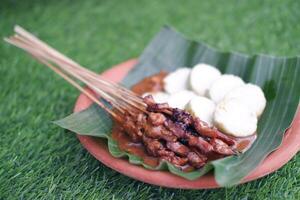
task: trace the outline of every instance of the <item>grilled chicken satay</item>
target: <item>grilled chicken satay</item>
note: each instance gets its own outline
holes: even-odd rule
[[[123,126],[126,133],[131,137],[133,141],[142,142],[146,148],[147,152],[151,155],[168,161],[177,166],[182,166],[188,163],[192,166],[196,168],[202,167],[212,155],[218,155],[218,157],[222,157],[235,154],[235,150],[231,148],[234,141],[216,130],[216,129],[208,126],[203,122],[197,118],[195,118],[183,110],[170,108],[165,104],[156,104],[151,96],[148,96],[143,99],[146,102],[149,113],[140,113],[136,114],[131,112],[127,112],[124,117],[125,120]]]

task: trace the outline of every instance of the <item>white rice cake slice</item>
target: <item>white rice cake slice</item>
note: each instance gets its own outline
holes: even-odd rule
[[[170,73],[165,77],[163,81],[164,85],[164,89],[167,93],[172,94],[173,94],[182,90],[187,90],[189,85],[188,82],[191,70],[190,68],[180,68],[175,71]]]
[[[226,94],[235,88],[239,87],[245,84],[244,83],[244,82],[240,77],[232,75],[226,74],[224,75],[223,75],[212,84],[210,90],[209,88],[209,93],[208,95],[211,100],[212,100],[217,104],[221,101],[222,101]]]
[[[194,66],[191,72],[189,82],[191,89],[197,94],[202,96],[206,95],[213,82],[221,76],[221,75],[220,71],[216,68],[212,66],[205,64],[202,63],[195,66]]]
[[[249,109],[247,105],[240,101],[236,99],[231,99],[225,100],[225,99],[217,105],[216,108],[214,115],[214,125],[221,131],[222,131],[227,134],[232,135],[236,137],[244,137],[249,136],[255,133],[257,128],[257,119],[256,114]]]
[[[228,93],[225,97],[225,99],[237,99],[248,105],[250,109],[254,112],[255,112],[257,117],[261,116],[265,108],[266,104],[266,99],[264,94],[262,90],[259,86],[252,84],[251,85],[250,83],[234,89]]]
[[[195,117],[197,117],[201,120],[205,122],[211,126],[213,122],[213,118],[216,106],[214,102],[209,99],[205,97],[199,96],[195,96],[197,97],[192,98],[187,105],[186,104],[185,110],[191,114]]]
[[[182,90],[182,91],[175,93],[169,96],[168,102],[169,106],[175,108],[184,109],[186,105],[190,100],[196,96],[196,94],[194,92],[186,90]]]

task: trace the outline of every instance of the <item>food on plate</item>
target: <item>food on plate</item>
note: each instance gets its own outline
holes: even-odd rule
[[[174,108],[184,109],[186,105],[192,98],[196,97],[196,94],[194,92],[186,90],[183,90],[176,93],[170,95],[167,102],[169,105],[170,106]]]
[[[71,62],[66,58],[40,41],[36,38],[32,41],[29,39],[35,38],[25,31],[21,31],[26,37],[16,37],[12,42],[30,52],[38,60],[53,70],[71,84],[82,92],[111,116],[116,124],[114,129],[118,129],[120,133],[127,136],[132,145],[138,148],[140,153],[133,152],[132,148],[127,147],[125,151],[133,154],[145,153],[156,161],[166,161],[183,170],[191,170],[201,168],[209,161],[228,156],[237,154],[239,151],[237,143],[234,139],[224,134],[200,119],[177,107],[184,107],[189,100],[195,96],[194,92],[185,90],[187,84],[188,76],[180,70],[174,73],[173,79],[171,74],[165,77],[165,73],[160,73],[154,76],[148,77],[132,88],[133,92],[120,85],[107,81],[90,71]],[[168,92],[173,92],[167,103],[157,103],[151,95],[140,97],[144,93],[152,93],[159,94],[160,98],[167,97],[160,88],[168,88],[163,86],[170,83],[179,84],[169,88],[176,89]],[[83,82],[100,97],[103,101],[99,100],[90,90],[86,90],[77,83],[77,79]],[[129,144],[120,140],[119,141],[113,132],[112,135],[120,146]],[[185,82],[180,76],[185,76]],[[38,47],[31,49],[31,45]],[[59,59],[52,55],[59,55]],[[57,62],[62,59],[64,62]],[[174,106],[169,107],[168,103]],[[156,100],[160,100],[158,95]],[[49,52],[53,52],[50,56]]]
[[[197,97],[193,97],[188,103],[184,109],[195,117],[197,117],[209,124],[211,127],[213,124],[213,118],[216,106],[214,102],[209,99],[205,97],[199,96],[195,96]]]
[[[258,119],[261,115],[266,105],[266,99],[262,90],[259,86],[249,83],[245,84],[243,80],[239,77],[234,75],[228,74],[221,75],[218,69],[212,66],[205,64],[198,64],[190,70],[183,68],[162,76],[162,72],[147,78],[133,87],[134,92],[136,87],[144,88],[144,92],[150,92],[153,96],[154,101],[158,103],[167,102],[170,107],[182,109],[213,127],[214,126],[225,134],[237,137],[250,137],[256,133]],[[169,95],[167,89],[171,84],[177,91]],[[151,83],[156,86],[151,89],[149,80],[155,80],[156,84]],[[190,88],[187,87],[186,80],[189,80]],[[166,83],[170,84],[166,88]]]
[[[120,157],[126,154],[132,163],[141,164],[147,168],[151,168],[149,165],[158,167],[153,169],[158,170],[166,167],[159,161],[167,161],[182,170],[187,171],[201,168],[210,161],[229,156],[233,157],[213,163],[199,171],[187,174],[180,173],[168,164],[169,171],[190,179],[190,174],[196,178],[204,174],[213,166],[215,167],[216,180],[225,186],[235,184],[274,148],[279,145],[269,145],[269,149],[262,154],[258,153],[263,148],[253,148],[258,154],[254,161],[255,165],[238,167],[241,171],[240,175],[235,176],[235,181],[231,182],[230,175],[234,174],[235,165],[240,159],[234,156],[246,151],[252,144],[256,137],[257,122],[266,105],[266,100],[262,90],[257,86],[250,84],[245,85],[242,79],[233,75],[222,75],[215,67],[202,64],[197,65],[191,70],[186,68],[177,70],[168,74],[163,72],[153,76],[147,77],[132,88],[133,92],[115,83],[105,80],[100,76],[82,67],[63,55],[48,46],[20,27],[16,27],[16,35],[5,40],[29,52],[33,57],[53,70],[80,91],[97,105],[85,110],[57,123],[61,126],[80,133],[102,137],[108,139],[108,148],[113,156]],[[112,133],[107,130],[111,124],[106,124],[108,117],[101,111],[104,111],[111,116],[115,123]],[[85,83],[89,88],[83,88],[77,81]],[[268,83],[270,77],[266,80],[260,81],[261,85]],[[230,172],[228,177],[224,176],[224,172]],[[293,99],[293,104],[297,104],[297,99]],[[74,129],[71,125],[80,125]],[[95,148],[94,139],[91,147]],[[278,95],[284,99],[286,95]],[[277,128],[283,130],[284,126]],[[150,95],[140,96],[145,93]],[[266,126],[262,130],[268,130]],[[76,110],[81,107],[76,106]],[[84,124],[85,128],[80,124]]]
[[[206,95],[209,89],[216,79],[218,79],[221,75],[220,71],[216,68],[207,64],[202,63],[193,67],[189,78],[189,83],[192,90],[199,95],[203,96]]]
[[[250,108],[249,109],[255,112],[256,116],[259,117],[263,112],[266,105],[266,99],[263,92],[261,88],[256,85],[252,84],[248,83],[250,84],[246,84],[234,89],[228,93],[225,97],[225,99],[237,99],[241,101],[246,105]]]
[[[122,115],[122,119],[118,121],[118,124],[121,129],[130,139],[133,145],[139,149],[127,147],[127,151],[134,153],[139,152],[138,155],[143,155],[143,159],[158,164],[158,161],[163,160],[167,161],[179,168],[183,170],[187,170],[198,169],[205,165],[208,161],[227,156],[237,154],[236,144],[235,140],[217,130],[216,128],[209,126],[198,118],[191,115],[183,110],[169,107],[167,103],[157,104],[154,100],[151,95],[148,96],[144,97],[144,102],[147,106],[147,112],[141,112],[127,111]],[[114,138],[120,138],[117,132],[114,132]],[[141,148],[145,153],[141,153]]]
[[[240,77],[232,75],[227,74],[223,75],[221,77],[214,81],[209,90],[208,97],[216,103],[219,103],[225,96],[225,95],[233,89],[243,85],[244,83],[244,82]]]
[[[255,132],[257,128],[257,118],[255,113],[249,109],[249,107],[241,101],[237,99],[225,99],[217,105],[216,108],[214,115],[214,123],[219,130],[236,137],[242,137],[249,136],[253,134],[255,134]]]
[[[131,112],[125,115],[125,121],[115,124],[112,135],[121,150],[131,153],[142,158],[143,162],[154,167],[158,165],[160,161],[165,160],[171,163],[184,171],[191,171],[195,169],[200,168],[208,162],[220,158],[245,152],[252,145],[256,138],[255,130],[250,130],[246,127],[239,128],[228,126],[228,122],[222,118],[224,115],[235,120],[236,109],[234,112],[223,114],[220,107],[220,115],[221,119],[220,124],[224,125],[225,129],[221,129],[214,125],[214,121],[216,106],[213,101],[205,97],[197,95],[193,92],[188,90],[182,90],[173,94],[169,95],[167,103],[157,103],[151,95],[155,96],[158,92],[154,92],[149,85],[155,85],[156,88],[162,88],[161,93],[166,94],[163,88],[164,81],[159,80],[165,78],[159,73],[146,78],[148,81],[142,80],[132,87],[132,90],[138,94],[143,96],[143,100],[146,104],[148,113],[137,113]],[[242,119],[256,121],[256,116],[248,116],[250,111],[244,113],[245,117]],[[148,80],[156,80],[156,84]],[[248,111],[243,104],[240,106]],[[224,105],[231,107],[230,101],[228,105]],[[186,109],[184,110],[177,107],[179,107]],[[173,105],[172,101],[176,102]],[[238,106],[237,110],[241,109]]]
[[[187,90],[188,88],[188,81],[191,70],[190,68],[181,68],[169,74],[163,79],[164,85],[164,89],[167,93],[172,94],[183,90]]]

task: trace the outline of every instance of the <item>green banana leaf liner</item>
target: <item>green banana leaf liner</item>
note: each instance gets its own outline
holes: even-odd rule
[[[136,165],[141,165],[147,169],[158,170],[165,170],[182,177],[191,180],[197,179],[208,172],[213,169],[215,178],[217,182],[220,186],[229,186],[237,184],[263,161],[265,157],[277,148],[281,144],[285,131],[291,123],[296,112],[298,106],[300,94],[300,57],[277,57],[265,55],[253,55],[251,56],[234,52],[222,52],[210,47],[205,44],[187,39],[171,28],[167,27],[163,27],[161,31],[157,34],[144,51],[140,57],[137,65],[129,73],[123,81],[124,85],[129,88],[134,84],[146,77],[155,74],[162,70],[169,71],[173,71],[181,67],[192,67],[198,63],[206,63],[217,67],[222,73],[238,75],[246,82],[250,82],[259,85],[263,90],[267,99],[267,105],[263,114],[259,120],[257,132],[258,138],[247,152],[237,156],[232,156],[210,162],[202,168],[196,171],[190,172],[184,172],[178,169],[168,162],[163,161],[155,168],[144,164],[142,159],[136,156],[120,150],[117,144],[111,137],[112,121],[108,114],[98,106],[94,105],[83,111],[72,114],[65,118],[55,122],[58,125],[79,134],[93,136],[107,139],[109,152],[115,157],[127,157],[129,162]]]

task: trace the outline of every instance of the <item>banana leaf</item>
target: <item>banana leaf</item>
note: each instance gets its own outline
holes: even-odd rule
[[[258,123],[258,138],[252,146],[246,153],[217,160],[209,163],[201,169],[193,172],[183,172],[179,170],[171,164],[166,162],[161,162],[159,166],[155,168],[148,166],[138,157],[122,151],[118,147],[116,143],[111,137],[111,119],[102,109],[95,105],[81,112],[72,114],[64,119],[54,122],[64,128],[79,134],[95,136],[107,139],[110,153],[116,157],[127,157],[130,163],[144,166],[146,168],[156,170],[167,170],[172,173],[190,180],[196,179],[214,168],[214,175],[217,182],[220,186],[231,186],[237,184],[254,169],[258,166],[261,161],[281,144],[285,130],[289,127],[297,110],[300,94],[300,57],[289,58],[285,57],[277,57],[265,55],[249,55],[233,52],[221,52],[205,44],[187,39],[179,33],[168,27],[164,27],[154,38],[140,56],[138,64],[130,72],[123,81],[124,86],[130,87],[145,77],[156,73],[162,70],[169,71],[173,71],[181,67],[192,67],[198,63],[206,63],[217,67],[222,73],[233,74],[239,76],[246,82],[250,82],[259,85],[263,90],[267,99],[267,105],[265,110]]]

